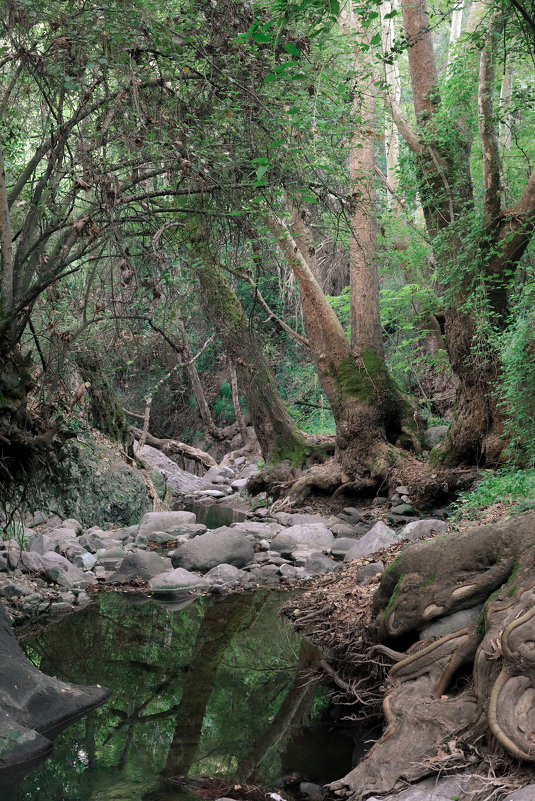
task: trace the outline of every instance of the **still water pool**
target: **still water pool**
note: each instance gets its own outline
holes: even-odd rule
[[[285,597],[278,593],[261,592],[251,595],[231,596],[219,601],[206,598],[168,608],[141,596],[105,595],[83,611],[21,637],[21,647],[42,671],[70,682],[105,685],[114,692],[108,703],[58,736],[52,757],[9,793],[12,801],[192,801],[192,791],[177,781],[177,777],[209,777],[272,786],[281,775],[294,772],[311,781],[323,783],[344,774],[349,769],[353,742],[349,733],[332,737],[325,727],[326,692],[311,679],[311,667],[320,655],[306,640],[296,636],[278,612]]]

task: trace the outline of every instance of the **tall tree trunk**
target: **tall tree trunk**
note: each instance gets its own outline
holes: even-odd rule
[[[240,431],[243,445],[246,445],[247,441],[246,426],[241,410],[240,405],[238,381],[236,367],[231,358],[229,358],[228,361],[231,389],[233,406],[236,420]]]
[[[290,417],[277,390],[273,374],[262,353],[262,349],[238,299],[226,280],[222,268],[207,243],[205,231],[200,231],[192,236],[192,244],[198,259],[195,269],[202,291],[202,302],[206,313],[220,336],[226,353],[235,363],[241,387],[246,397],[247,405],[264,459],[270,462],[288,458],[299,462],[307,443]]]
[[[382,51],[384,59],[385,77],[389,92],[396,103],[399,104],[401,100],[401,84],[399,68],[396,60],[392,56],[392,50],[395,39],[395,31],[393,14],[397,9],[397,3],[392,0],[385,0],[380,6],[381,22],[381,37]],[[393,196],[398,191],[398,174],[397,170],[399,158],[399,136],[393,120],[390,116],[386,114],[385,121],[385,139],[386,173],[388,185],[393,188],[387,192],[387,204],[395,212],[398,206]]]
[[[513,213],[505,218],[500,210],[499,169],[493,119],[492,83],[493,67],[492,37],[496,22],[494,18],[481,56],[479,90],[480,132],[483,149],[486,188],[484,222],[480,237],[490,239],[488,254],[471,272],[466,267],[461,279],[452,278],[451,253],[462,253],[465,246],[457,223],[473,205],[469,159],[470,141],[462,127],[462,120],[451,125],[449,142],[435,143],[433,132],[433,118],[440,102],[432,42],[425,0],[402,0],[404,26],[409,45],[408,53],[414,106],[423,137],[413,131],[407,140],[416,154],[420,182],[425,188],[422,198],[428,231],[433,242],[440,236],[441,246],[435,248],[435,255],[446,283],[455,286],[446,314],[446,339],[452,368],[459,378],[455,414],[448,437],[436,451],[435,457],[449,466],[465,461],[493,464],[501,460],[504,447],[502,413],[495,393],[499,368],[497,354],[489,343],[482,343],[476,327],[475,313],[468,305],[476,275],[488,282],[488,296],[495,323],[505,318],[507,300],[504,276],[506,267],[517,263],[532,233],[530,222],[535,212],[532,193],[535,188],[535,177],[531,178]],[[482,18],[483,3],[477,2],[472,6],[468,28]],[[514,251],[510,245],[516,238],[517,246]],[[519,218],[513,217],[518,208]]]
[[[291,267],[298,282],[307,337],[319,380],[329,402],[336,423],[336,445],[335,456],[345,475],[353,480],[355,488],[371,487],[384,478],[388,469],[387,442],[395,440],[401,428],[399,397],[384,368],[384,364],[373,349],[366,348],[357,356],[353,353],[341,324],[325,296],[315,276],[314,251],[302,245],[306,240],[302,219],[294,214],[294,224],[297,230],[296,239],[284,221],[271,215],[264,221],[276,238],[278,245]]]
[[[185,359],[187,373],[198,408],[201,419],[209,433],[217,435],[219,431],[214,421],[203,390],[191,348],[180,313],[177,310],[175,321],[184,355]]]

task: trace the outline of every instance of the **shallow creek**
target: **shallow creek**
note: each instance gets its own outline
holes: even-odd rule
[[[326,691],[310,682],[309,667],[318,656],[307,641],[296,636],[278,612],[287,595],[264,591],[253,594],[230,596],[218,601],[206,598],[163,605],[141,596],[103,595],[91,606],[44,628],[21,636],[21,647],[44,672],[72,682],[105,685],[114,692],[108,704],[68,728],[56,739],[53,755],[12,792],[13,801],[180,801],[191,798],[191,790],[176,782],[176,776],[206,776],[273,787],[279,777],[293,772],[308,780],[323,783],[348,772],[354,742],[350,732],[338,728],[335,735],[328,721]]]

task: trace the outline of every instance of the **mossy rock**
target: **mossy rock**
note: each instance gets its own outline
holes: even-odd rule
[[[60,473],[57,480],[49,485],[36,506],[53,511],[66,518],[75,518],[85,526],[102,525],[104,520],[120,527],[136,524],[146,512],[152,510],[152,503],[148,497],[145,483],[140,473],[124,461],[112,445],[100,438],[98,443],[89,439],[85,443],[71,442],[65,448]]]

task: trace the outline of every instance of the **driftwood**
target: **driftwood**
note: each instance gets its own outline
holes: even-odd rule
[[[161,451],[167,455],[173,454],[177,454],[201,463],[207,469],[217,464],[211,455],[201,450],[176,440],[172,439],[161,439],[153,436],[147,432],[144,439],[145,443]],[[142,437],[144,432],[140,429],[135,427],[130,428],[135,439],[139,441]]]

